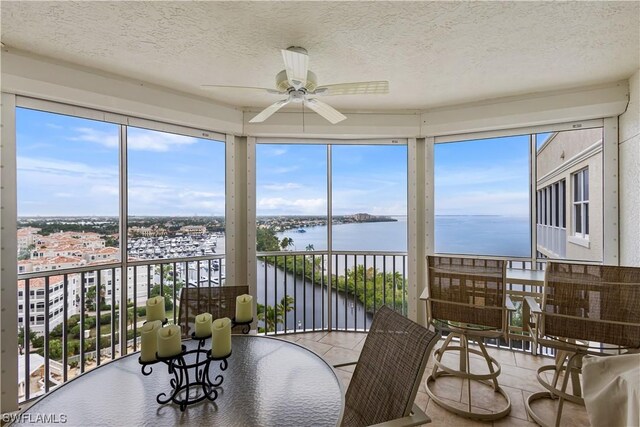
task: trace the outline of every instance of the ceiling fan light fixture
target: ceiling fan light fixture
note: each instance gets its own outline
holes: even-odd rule
[[[300,47],[292,46],[286,49],[281,50],[285,68],[276,75],[276,89],[242,87],[238,86],[210,85],[203,85],[203,87],[216,88],[224,87],[229,88],[259,90],[270,94],[287,95],[287,98],[272,104],[250,119],[249,123],[259,123],[264,121],[286,105],[292,103],[301,103],[333,124],[337,123],[346,119],[344,115],[329,105],[310,96],[353,95],[388,94],[388,81],[378,81],[343,83],[321,86],[317,86],[317,76],[308,69],[309,59],[306,49]]]

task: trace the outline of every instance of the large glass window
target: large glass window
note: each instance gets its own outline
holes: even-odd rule
[[[332,248],[337,251],[344,250],[407,252],[407,145],[333,145],[332,150],[332,175],[333,237]]]
[[[434,151],[435,181],[435,252],[442,253],[471,254],[526,257],[530,256],[531,248],[530,238],[529,165],[530,136],[516,136],[436,144]],[[539,215],[545,222],[551,213],[543,208]],[[549,192],[539,195],[543,200],[552,196]]]
[[[16,121],[18,236],[18,267],[20,273],[79,267],[107,260],[113,262],[120,261],[118,232],[119,222],[119,174],[118,163],[119,125],[23,108],[16,108]]]
[[[128,252],[131,259],[162,259],[224,254],[225,250],[224,223],[225,201],[225,146],[223,142],[133,127],[127,127],[128,171]]]
[[[258,144],[256,148],[257,165],[256,169],[257,179],[256,197],[257,201],[257,251],[295,250],[300,251],[327,250],[327,145],[277,144]]]

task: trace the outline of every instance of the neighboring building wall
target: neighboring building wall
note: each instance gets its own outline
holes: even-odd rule
[[[620,261],[622,265],[633,266],[640,266],[640,69],[629,79],[630,101],[626,112],[619,116],[619,155],[620,161],[619,165],[620,177],[619,185],[620,199]]]
[[[541,147],[537,155],[537,190],[541,189],[551,184],[564,179],[566,183],[566,200],[564,208],[566,212],[566,259],[594,261],[603,261],[603,231],[602,144],[603,132],[601,128],[593,129],[559,132]],[[574,183],[571,175],[587,167],[589,171],[589,240],[574,236],[573,199]]]

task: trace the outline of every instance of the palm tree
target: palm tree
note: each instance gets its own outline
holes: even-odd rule
[[[312,244],[308,244],[306,247],[306,251],[313,251],[314,249],[314,245]]]
[[[294,299],[289,295],[285,295],[276,306],[275,308],[270,305],[265,306],[259,303],[257,307],[258,319],[259,320],[264,322],[266,332],[271,332],[276,331],[277,325],[281,324],[285,325],[286,319],[286,313],[290,312],[294,310]]]
[[[281,241],[280,247],[281,245],[282,250],[285,250],[290,247],[293,246],[293,239],[288,237],[284,237]]]

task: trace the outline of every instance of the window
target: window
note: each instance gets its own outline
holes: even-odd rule
[[[448,143],[436,143],[434,150],[435,208],[435,252],[447,253],[527,257],[531,255],[529,186],[530,156],[530,135],[515,136],[461,141]],[[551,192],[546,189],[540,195],[544,207],[540,211],[541,220],[545,223],[550,219]]]
[[[119,170],[118,165],[119,125],[77,117],[23,108],[16,108],[17,194],[18,224],[19,259],[27,260],[32,258],[49,259],[59,254],[73,252],[76,261],[68,265],[76,265],[95,251],[108,246],[118,246],[113,236],[118,233],[119,191]],[[114,260],[120,260],[117,249],[114,254]]]
[[[332,198],[333,216],[332,249],[338,251],[382,251],[403,252],[407,251],[407,161],[408,150],[406,145],[332,145]]]
[[[256,144],[256,178],[257,250],[262,251],[294,250],[298,251],[313,250],[327,250],[327,145],[306,144]]]
[[[128,256],[133,259],[177,258],[224,254],[225,250],[225,144],[221,141],[128,126],[127,131],[128,180]]]
[[[589,177],[588,168],[586,168],[572,175],[573,185],[573,209],[574,231],[574,235],[588,239],[589,235]]]

